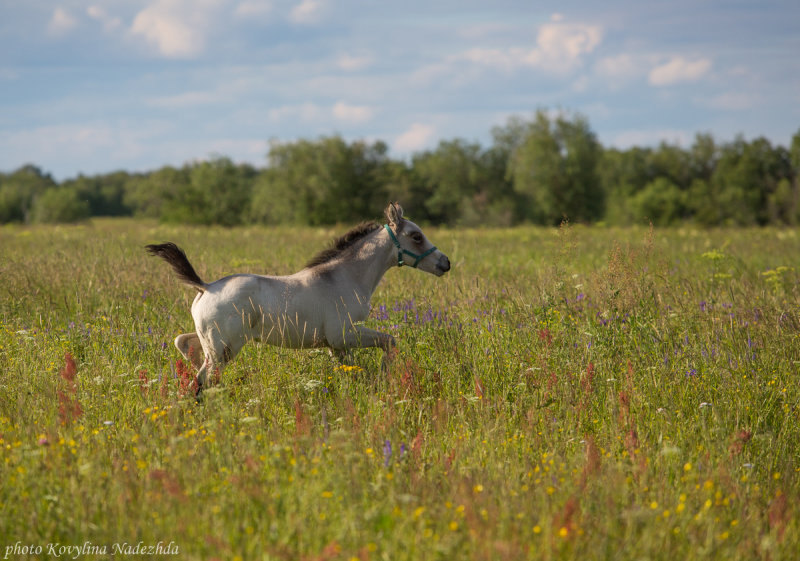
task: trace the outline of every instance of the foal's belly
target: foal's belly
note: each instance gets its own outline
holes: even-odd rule
[[[297,324],[293,321],[286,320],[272,321],[267,317],[250,331],[250,338],[255,341],[271,345],[297,349],[302,348],[315,348],[328,345],[319,328],[312,327],[307,324]]]

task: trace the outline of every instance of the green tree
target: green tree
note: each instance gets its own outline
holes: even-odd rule
[[[320,138],[316,141],[302,140],[291,143],[273,143],[268,154],[269,167],[256,182],[250,214],[251,218],[260,222],[277,222],[318,225],[361,220],[365,217],[378,214],[388,199],[383,180],[391,173],[386,144],[382,142],[368,143],[360,141],[349,144],[338,136]]]
[[[244,222],[249,209],[253,179],[255,172],[251,166],[237,166],[229,158],[217,157],[211,160],[199,162],[185,167],[188,182],[184,183],[167,203],[162,216],[165,221],[198,224],[217,224],[225,226],[233,226]]]
[[[535,120],[528,124],[524,140],[511,158],[510,171],[515,191],[527,198],[528,202],[526,217],[540,223],[556,224],[565,218],[580,222],[590,222],[603,217],[605,198],[600,183],[597,168],[601,152],[601,147],[584,117],[577,115],[570,119],[563,113],[552,120],[543,110],[536,112]]]
[[[681,189],[666,177],[661,176],[657,178],[635,194],[629,200],[631,209],[637,219],[651,222],[657,226],[666,226],[677,222],[685,216],[687,192]]]
[[[31,215],[34,222],[43,223],[72,223],[87,219],[91,215],[88,201],[80,199],[78,192],[72,189],[61,187],[55,187],[45,191],[36,197],[33,203]]]
[[[15,222],[29,222],[31,218],[31,212],[34,200],[44,192],[56,186],[55,182],[49,174],[45,174],[40,168],[30,164],[22,167],[8,175],[0,175],[0,223]]]
[[[61,187],[76,191],[80,199],[88,202],[91,216],[122,216],[131,214],[131,209],[124,203],[124,197],[130,177],[127,172],[120,171],[109,174],[93,176],[86,176],[80,175],[76,178],[62,182]]]
[[[126,191],[123,200],[125,205],[130,208],[136,216],[155,218],[162,218],[170,205],[178,196],[178,192],[186,188],[189,183],[189,174],[187,168],[182,169],[166,166],[160,169],[150,173],[132,177],[127,183]]]
[[[655,179],[651,164],[651,149],[634,147],[626,150],[622,150],[611,148],[602,151],[598,168],[598,175],[601,187],[606,199],[606,210],[604,219],[611,224],[627,225],[641,218],[629,203],[633,197]]]
[[[740,137],[733,142],[721,147],[719,159],[709,182],[701,181],[694,184],[691,198],[697,221],[704,224],[750,225],[763,224],[776,220],[777,216],[770,216],[769,201],[775,194],[782,179],[789,179],[791,175],[791,167],[786,149],[774,149],[768,140],[760,137],[749,143]]]

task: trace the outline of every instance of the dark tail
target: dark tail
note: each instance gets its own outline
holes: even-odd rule
[[[166,261],[171,266],[178,277],[181,281],[191,286],[200,292],[205,292],[205,284],[200,278],[188,260],[184,252],[175,244],[171,242],[160,244],[155,244],[147,245],[146,249],[151,255],[160,257]]]

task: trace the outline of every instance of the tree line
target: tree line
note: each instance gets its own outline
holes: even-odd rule
[[[45,223],[81,221],[92,216],[140,216],[173,223],[234,225],[247,224],[293,224],[316,225],[355,222],[379,214],[388,200],[400,200],[417,221],[436,224],[505,226],[523,223],[553,225],[567,219],[573,222],[622,225],[651,222],[656,225],[691,223],[703,226],[793,224],[800,223],[800,129],[787,147],[773,146],[765,137],[748,141],[741,137],[720,144],[709,134],[697,134],[690,148],[664,142],[657,147],[603,148],[583,115],[563,113],[554,116],[542,109],[529,119],[514,117],[492,130],[492,144],[487,147],[461,139],[441,141],[436,148],[414,154],[408,161],[391,159],[385,142],[346,141],[339,136],[271,143],[265,168],[235,163],[225,156],[145,173],[119,172],[57,181],[33,164],[0,175],[0,222]]]

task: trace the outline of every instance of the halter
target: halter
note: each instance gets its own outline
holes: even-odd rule
[[[438,249],[434,246],[421,254],[416,254],[406,249],[402,248],[397,238],[388,224],[384,224],[384,227],[387,231],[393,243],[398,250],[398,267],[402,267],[405,263],[403,259],[403,254],[405,254],[416,259],[411,267],[416,268],[420,261]]]

